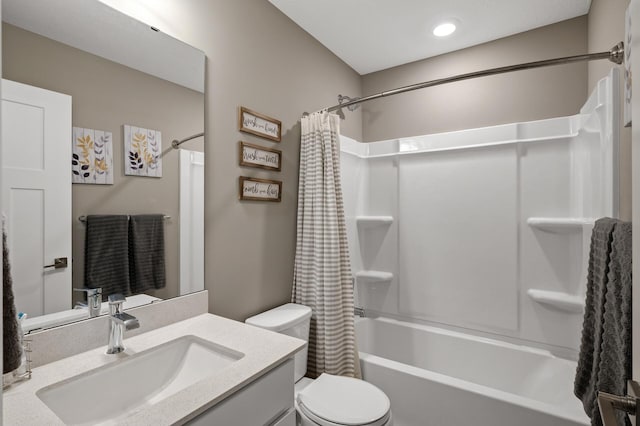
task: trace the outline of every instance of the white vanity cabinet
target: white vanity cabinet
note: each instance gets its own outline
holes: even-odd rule
[[[294,355],[306,346],[304,341],[206,313],[125,339],[126,351],[116,355],[106,355],[104,346],[71,356],[34,368],[32,378],[6,390],[3,396],[3,424],[64,426],[64,416],[81,417],[83,421],[67,421],[72,424],[126,424],[130,426],[168,426],[185,425],[244,426],[295,426],[296,416],[294,408]],[[127,403],[123,405],[118,398],[103,398],[101,409],[109,405],[107,410],[76,413],[77,401],[73,398],[67,403],[64,398],[70,398],[67,385],[91,395],[97,381],[115,379],[111,381],[125,386]],[[68,336],[75,336],[81,332],[72,324]],[[166,362],[171,357],[182,359],[179,366]],[[171,380],[159,380],[161,375]]]
[[[242,426],[295,426],[294,391],[294,360],[290,358],[282,364],[229,396],[186,424],[190,426],[199,426],[222,425],[231,426],[235,425]]]

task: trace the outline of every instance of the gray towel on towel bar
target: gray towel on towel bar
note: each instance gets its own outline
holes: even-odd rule
[[[3,226],[2,234],[3,270],[3,375],[16,369],[20,366],[22,354],[22,348],[18,329],[16,308],[14,301],[14,294],[13,292],[6,233]]]
[[[128,215],[89,215],[86,219],[85,256],[84,275],[86,288],[102,288],[103,300],[107,299],[108,295],[118,293],[126,295],[131,294],[130,285],[128,232]]]
[[[130,215],[129,232],[131,290],[136,294],[147,290],[164,288],[166,284],[165,271],[164,238],[164,215],[160,214],[151,215]]]
[[[587,291],[581,344],[574,386],[574,394],[581,400],[592,425],[602,425],[597,402],[597,394],[599,390],[620,395],[626,394],[626,381],[631,375],[631,224],[607,218],[597,220],[592,234],[587,285]],[[619,415],[618,425],[630,424],[624,415]]]
[[[631,378],[632,372],[632,308],[631,304],[632,278],[632,226],[630,222],[621,222],[616,225],[614,232],[605,301],[604,318],[598,386],[599,390],[618,395],[626,395],[626,381]],[[623,412],[616,410],[618,425],[630,425],[628,418]]]

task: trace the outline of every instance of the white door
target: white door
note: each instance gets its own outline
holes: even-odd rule
[[[204,153],[200,152],[181,149],[180,154],[180,296],[204,289]]]
[[[17,311],[36,316],[71,308],[71,174],[70,170],[71,152],[71,110],[72,100],[70,96],[2,79],[2,204],[7,220],[9,256]],[[68,267],[46,267],[54,264],[56,259],[66,259]],[[65,261],[58,260],[59,266]]]

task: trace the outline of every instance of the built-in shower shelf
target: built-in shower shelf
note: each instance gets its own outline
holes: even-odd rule
[[[393,275],[391,272],[387,272],[371,270],[364,270],[356,273],[355,276],[357,281],[374,282],[388,282],[393,279]]]
[[[393,223],[393,216],[356,216],[356,222],[359,227],[368,228],[383,226],[387,226]]]
[[[593,225],[595,220],[591,218],[575,217],[556,218],[544,217],[531,217],[527,219],[527,224],[532,227],[547,232],[562,233],[582,232],[584,225]]]
[[[535,289],[529,289],[527,292],[528,296],[538,303],[563,311],[571,313],[580,313],[584,312],[585,301],[585,297],[573,295],[567,293]]]

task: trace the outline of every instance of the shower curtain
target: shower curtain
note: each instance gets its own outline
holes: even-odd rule
[[[297,236],[292,297],[292,301],[312,308],[311,326],[309,339],[307,375],[314,378],[324,372],[332,374],[356,377],[361,377],[355,342],[353,287],[349,256],[340,177],[339,129],[340,118],[335,114],[320,112],[301,118],[302,126],[297,217]]]

